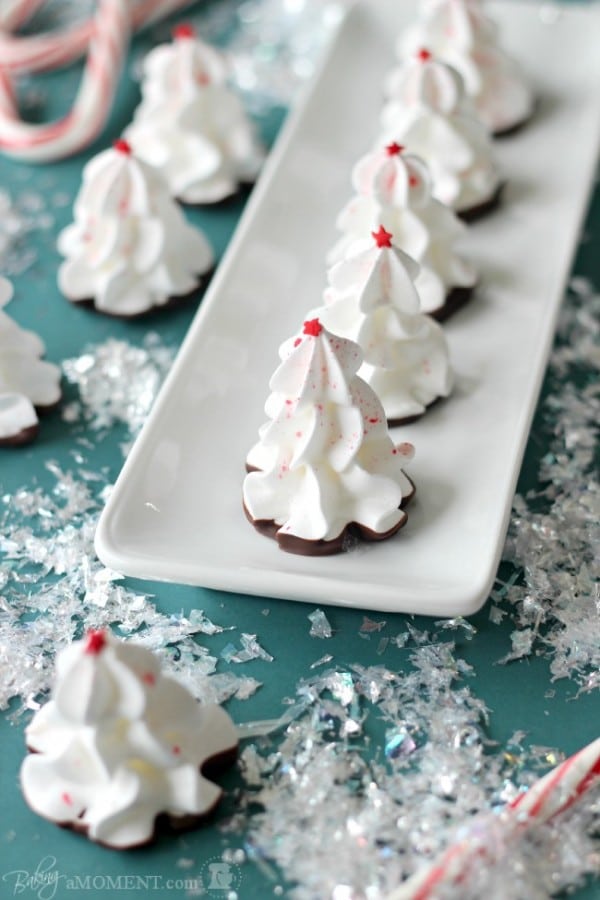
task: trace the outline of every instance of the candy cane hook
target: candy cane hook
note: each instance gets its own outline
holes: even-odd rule
[[[190,4],[191,0],[141,0],[137,3],[127,0],[99,0],[95,16],[62,32],[30,37],[15,37],[6,33],[27,21],[45,0],[12,0],[0,11],[0,150],[11,156],[31,162],[46,162],[69,156],[89,144],[100,132],[109,114],[128,44],[130,30],[143,26]],[[70,112],[58,122],[40,125],[29,124],[22,121],[19,114],[12,77],[13,72],[42,71],[66,64],[84,53],[87,47],[87,58],[79,88]]]

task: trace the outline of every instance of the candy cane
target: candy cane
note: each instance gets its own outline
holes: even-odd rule
[[[108,115],[125,53],[129,34],[129,3],[125,0],[101,0],[93,24],[93,31],[86,63],[78,92],[71,110],[65,117],[57,122],[43,125],[33,125],[22,122],[18,115],[10,79],[4,71],[0,81],[0,148],[7,153],[32,162],[43,162],[63,157],[78,151],[98,135]]]
[[[567,809],[594,785],[598,783],[600,775],[600,739],[597,739],[554,769],[504,808],[499,818],[506,831],[506,837],[516,837],[527,828],[544,823]],[[386,900],[432,900],[436,890],[442,885],[459,884],[465,880],[469,863],[475,858],[493,856],[473,831],[472,835],[451,846],[433,865],[420,872],[416,873],[390,895]],[[480,830],[481,822],[479,818],[477,834]]]
[[[15,36],[9,33],[17,26],[0,13],[0,68],[7,70],[12,74],[43,71],[67,64],[78,58],[85,53],[94,30],[94,19],[87,19],[72,26],[65,31],[33,36]],[[133,4],[130,0],[131,12],[131,29],[135,31],[191,4],[195,0],[146,0]],[[45,0],[20,0],[22,15],[17,24],[23,24]]]
[[[63,158],[83,148],[99,134],[109,114],[126,51],[131,28],[141,27],[190,4],[191,0],[143,0],[133,6],[131,0],[100,0],[94,17],[63,32],[28,38],[11,38],[0,32],[0,150],[11,156],[31,162],[45,162]],[[58,122],[41,125],[26,124],[20,119],[11,71],[39,71],[68,63],[87,49],[88,54],[79,88],[70,112]],[[44,0],[15,0],[0,13],[0,28],[16,27],[26,21]]]

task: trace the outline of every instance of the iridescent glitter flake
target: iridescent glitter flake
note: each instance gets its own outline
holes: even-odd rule
[[[332,628],[324,612],[321,609],[317,609],[308,615],[311,625],[309,635],[316,638],[325,639],[331,638],[333,634]]]
[[[67,380],[79,388],[80,400],[64,407],[63,416],[70,423],[82,421],[92,430],[105,432],[117,423],[126,424],[130,437],[135,437],[146,419],[159,387],[174,359],[175,350],[164,345],[157,334],[149,333],[145,338],[142,347],[133,346],[125,341],[110,339],[103,343],[90,348],[80,356],[63,362],[63,371]]]
[[[515,577],[496,595],[490,621],[500,621],[508,606],[516,626],[511,638],[513,648],[500,662],[506,662],[539,652],[548,654],[553,678],[572,677],[584,692],[600,687],[600,569],[598,551],[600,544],[600,483],[598,479],[597,439],[600,416],[600,385],[596,374],[600,366],[600,296],[586,280],[579,278],[572,280],[569,300],[565,305],[560,322],[558,343],[552,355],[549,373],[551,387],[543,407],[550,448],[540,464],[539,489],[516,497],[504,557],[516,567]]]
[[[246,847],[248,860],[276,863],[289,883],[295,884],[288,895],[295,900],[384,898],[407,877],[437,857],[441,851],[470,833],[485,850],[485,865],[476,858],[463,882],[435,895],[456,900],[549,898],[555,886],[571,885],[596,868],[600,849],[596,833],[600,789],[551,824],[531,828],[524,839],[517,830],[507,831],[499,814],[503,806],[536,781],[536,768],[553,766],[562,756],[549,747],[533,747],[526,752],[517,733],[503,751],[486,738],[487,709],[464,680],[466,668],[455,655],[453,644],[414,630],[421,640],[411,652],[412,670],[403,676],[382,666],[331,669],[301,682],[283,734],[245,747],[241,759],[246,788],[242,809],[226,829],[251,832]]]

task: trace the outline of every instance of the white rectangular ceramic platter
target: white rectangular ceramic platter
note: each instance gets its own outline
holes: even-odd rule
[[[535,119],[517,135],[497,142],[497,158],[508,184],[501,209],[470,228],[464,247],[482,274],[477,297],[445,325],[458,384],[453,396],[410,427],[394,430],[394,439],[413,441],[417,453],[408,471],[418,487],[406,527],[392,539],[322,559],[287,554],[249,525],[242,510],[241,491],[246,453],[256,439],[280,343],[299,329],[307,311],[319,304],[325,279],[324,255],[335,239],[334,218],[350,193],[350,168],[376,138],[383,75],[393,63],[393,37],[414,17],[414,4],[405,0],[371,0],[351,8],[305,100],[287,124],[148,421],[122,471],[97,531],[97,550],[104,563],[128,575],[259,595],[378,610],[453,616],[475,612],[489,593],[500,557],[516,481],[594,171],[599,129],[598,8],[565,8],[556,16],[535,4],[503,2],[489,8],[501,25],[504,47],[522,62],[540,97]]]

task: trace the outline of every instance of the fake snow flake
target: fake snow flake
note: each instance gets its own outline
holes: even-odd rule
[[[124,341],[109,338],[106,342],[91,347],[79,357],[65,360],[63,364],[63,371],[67,380],[79,388],[80,400],[78,407],[71,405],[67,410],[68,421],[82,421],[94,431],[105,430],[118,423],[124,423],[133,439],[144,424],[162,381],[173,361],[175,350],[164,345],[156,334],[150,333],[145,338],[142,347],[135,347]]]
[[[332,637],[333,633],[331,626],[324,612],[319,609],[317,609],[307,616],[311,623],[309,635],[316,638],[327,639]]]
[[[221,651],[221,656],[227,663],[244,663],[256,659],[261,659],[268,662],[273,661],[274,657],[269,654],[258,642],[255,635],[247,634],[242,633],[240,637],[242,648],[238,650],[233,644],[229,644]]]

